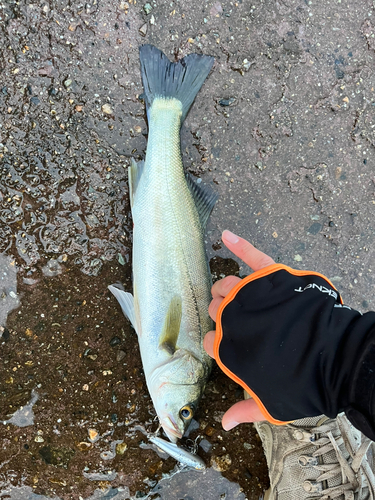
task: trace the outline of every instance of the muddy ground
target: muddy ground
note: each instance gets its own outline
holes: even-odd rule
[[[0,5],[0,337],[0,498],[25,498],[32,492],[52,498],[77,499],[99,494],[103,498],[142,498],[154,489],[149,498],[160,498],[156,483],[175,467],[175,460],[160,458],[153,449],[142,448],[147,441],[142,428],[156,430],[155,414],[145,384],[135,335],[106,286],[119,280],[131,289],[131,221],[126,172],[131,157],[143,160],[148,139],[137,48],[144,43],[153,43],[174,60],[194,51],[215,56],[215,65],[182,128],[182,153],[186,169],[216,190],[220,196],[208,226],[206,244],[214,279],[235,272],[242,276],[250,270],[233,260],[220,243],[220,234],[225,227],[241,234],[281,263],[326,274],[340,290],[346,303],[364,312],[374,308],[373,260],[375,189],[374,159],[375,131],[375,11],[373,2],[279,0],[225,2],[93,0],[89,3],[49,0],[36,2],[1,0]],[[267,486],[267,472],[259,439],[250,424],[228,433],[221,430],[220,417],[231,403],[242,398],[242,391],[215,368],[196,416],[197,425],[184,444],[203,443],[197,451],[211,469],[239,486],[235,492],[223,478],[212,498],[257,500]],[[204,478],[175,475],[161,498],[208,498]]]

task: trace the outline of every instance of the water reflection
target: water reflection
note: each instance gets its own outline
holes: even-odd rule
[[[35,390],[32,390],[31,395],[31,399],[27,405],[23,406],[14,413],[12,417],[8,420],[3,422],[4,425],[8,424],[12,424],[18,427],[25,427],[34,425],[34,413],[32,408],[39,398],[39,396]]]
[[[15,259],[9,256],[0,254],[0,327],[5,325],[8,314],[14,309],[18,307],[20,303],[18,294],[17,293],[17,272]],[[0,339],[3,333],[0,330]]]
[[[73,260],[86,275],[98,275],[104,261],[112,260],[119,251],[124,255],[129,254],[129,245],[125,244],[126,237],[123,229],[127,227],[128,208],[123,202],[127,194],[126,177],[126,165],[120,160],[117,165],[112,159],[97,158],[89,165],[77,158],[67,158],[67,164],[61,163],[60,167],[54,162],[50,153],[43,148],[36,149],[28,155],[17,155],[8,150],[2,156],[2,163],[0,167],[0,252],[11,250],[17,258],[18,265],[25,269],[51,258],[53,253],[56,260],[61,254],[73,256]],[[93,140],[91,146],[93,155],[98,146]]]

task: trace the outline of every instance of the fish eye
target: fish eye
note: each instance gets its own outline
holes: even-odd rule
[[[181,407],[180,413],[181,417],[185,420],[188,420],[192,418],[193,414],[194,411],[192,407],[188,405],[187,405],[182,408]]]

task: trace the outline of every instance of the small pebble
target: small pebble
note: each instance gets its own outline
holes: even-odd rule
[[[83,452],[86,451],[92,447],[91,443],[83,442],[81,442],[76,445],[79,450]]]
[[[244,59],[243,62],[243,66],[246,72],[247,71],[248,71],[252,64],[251,62],[246,59]]]
[[[147,29],[148,29],[147,23],[146,23],[142,25],[140,29],[139,27],[139,33],[143,36],[145,37],[147,33]]]
[[[297,253],[294,257],[294,260],[298,262],[301,262],[302,261],[302,257],[298,254]]]
[[[143,7],[144,10],[147,15],[151,12],[152,8],[152,6],[148,3],[146,3]]]
[[[88,391],[89,389],[89,385],[88,384],[84,384],[82,388],[84,391]]]
[[[89,441],[92,443],[94,443],[99,440],[99,432],[94,429],[90,428],[89,430],[88,428]]]
[[[111,108],[109,104],[106,104],[102,105],[102,111],[106,114],[113,114],[112,108]]]
[[[151,25],[155,25],[155,19],[154,15],[151,15],[150,19],[150,23]]]
[[[129,446],[125,443],[120,443],[116,445],[116,453],[120,455],[123,455],[127,449],[128,447]]]
[[[120,344],[121,343],[121,339],[118,337],[116,336],[112,338],[109,343],[111,347],[114,347]]]
[[[39,436],[36,436],[34,440],[36,442],[40,442],[38,443],[44,442],[44,438],[43,437],[38,435]]]
[[[72,84],[72,80],[70,79],[66,79],[64,82],[64,86],[67,88]]]
[[[204,431],[207,436],[211,436],[215,433],[215,429],[213,427],[209,426],[207,426]]]
[[[208,453],[210,452],[212,448],[212,444],[207,440],[206,439],[202,439],[199,444],[199,445],[203,450],[204,452]]]
[[[222,107],[229,106],[234,103],[236,99],[232,97],[230,98],[224,99],[220,99],[219,101],[219,105],[224,106]]]
[[[223,472],[229,469],[232,463],[232,461],[229,455],[230,454],[228,454],[218,457],[212,457],[211,460],[211,464],[215,471]]]
[[[245,449],[249,450],[254,448],[254,445],[250,444],[251,443],[244,442],[243,445]]]
[[[119,362],[123,360],[125,358],[126,354],[124,351],[120,350],[120,352],[119,350],[116,356],[116,361]]]

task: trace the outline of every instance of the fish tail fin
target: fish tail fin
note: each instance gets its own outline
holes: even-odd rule
[[[164,53],[152,45],[144,45],[140,47],[140,57],[142,79],[144,88],[147,113],[149,118],[149,111],[155,98],[177,98],[182,104],[182,116],[181,123],[183,122],[194,100],[210,71],[214,62],[214,58],[206,55],[190,54],[185,57],[181,60],[175,63],[170,62]]]

